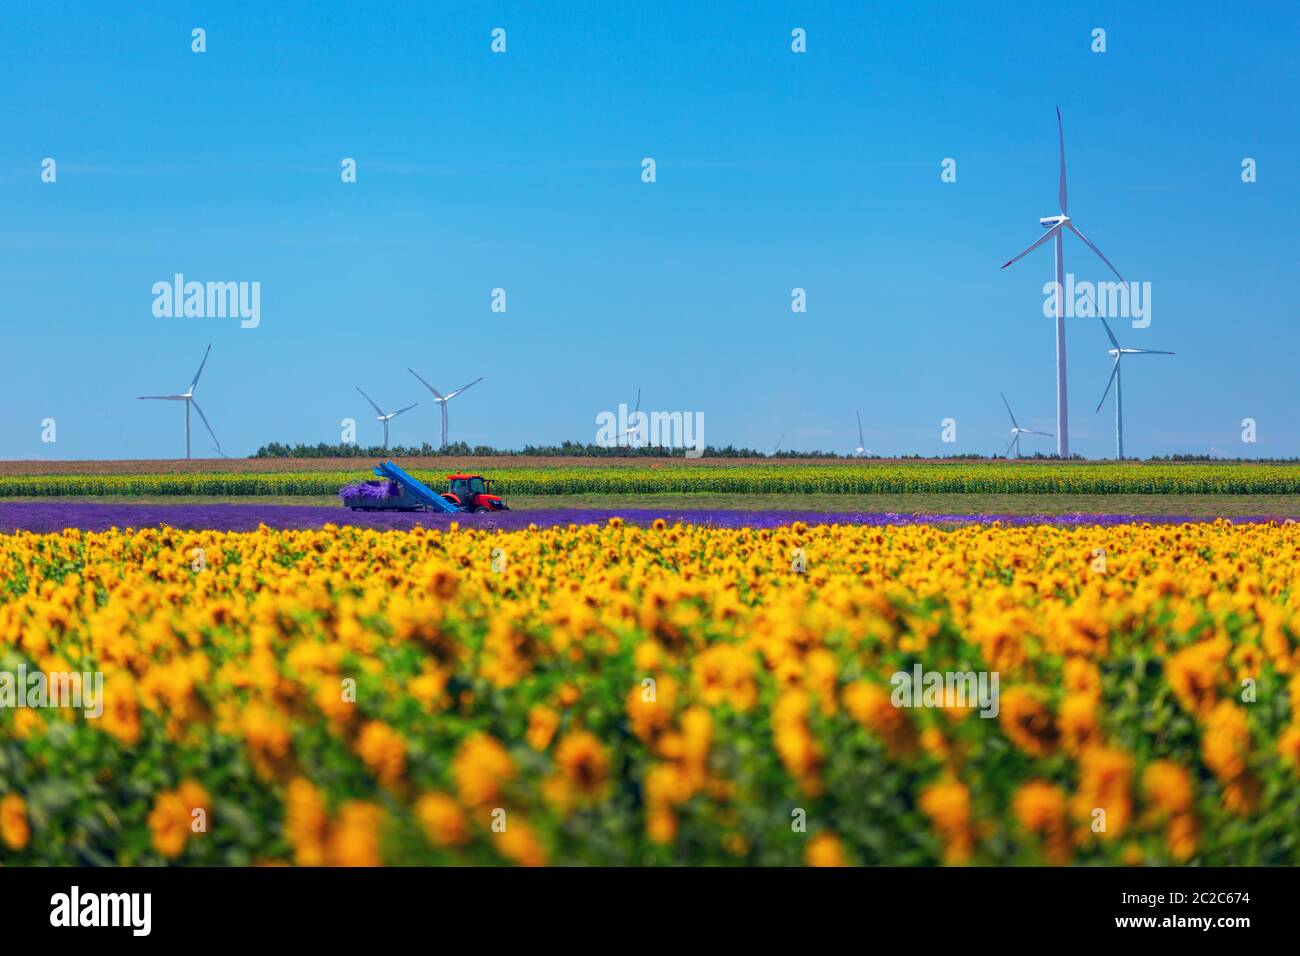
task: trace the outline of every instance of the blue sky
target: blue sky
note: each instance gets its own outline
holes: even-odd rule
[[[392,424],[394,444],[437,440],[437,411],[407,365],[441,388],[487,379],[450,405],[451,438],[501,447],[596,438],[595,416],[643,393],[645,409],[703,411],[708,443],[852,450],[860,408],[870,449],[884,453],[993,452],[1009,438],[998,391],[1006,391],[1023,425],[1054,430],[1054,329],[1041,307],[1053,264],[1048,246],[1003,272],[998,266],[1042,233],[1036,219],[1056,213],[1056,105],[1064,115],[1072,216],[1129,279],[1152,283],[1151,327],[1118,330],[1124,344],[1179,352],[1125,364],[1126,452],[1298,455],[1296,263],[1300,142],[1293,5],[629,2],[575,3],[174,3],[5,5],[0,33],[0,356],[0,458],[177,457],[183,452],[181,408],[134,397],[185,389],[208,342],[215,345],[197,395],[228,453],[246,455],[267,441],[338,441],[342,417],[356,417],[363,443],[379,442],[380,429],[354,385],[388,406],[422,403]],[[1072,449],[1093,458],[1113,453],[1113,409],[1093,413],[1110,369],[1097,320],[1068,321]],[[151,285],[180,271],[189,279],[261,282],[261,326],[245,330],[232,318],[155,318]],[[1086,281],[1107,276],[1079,241],[1066,241],[1066,269]],[[958,445],[940,443],[942,418],[956,418]],[[1242,418],[1258,420],[1258,444],[1241,444]],[[340,182],[342,158],[357,159],[358,182]],[[807,313],[791,313],[792,288],[807,289]],[[506,289],[508,312],[490,312],[491,289]],[[207,53],[190,52],[192,28],[207,30]],[[492,28],[507,30],[507,53],[490,52]],[[40,182],[42,158],[57,160],[57,183]],[[1258,182],[1241,182],[1242,158],[1258,161]],[[790,51],[793,28],[807,30],[807,54]],[[642,158],[657,160],[657,183],[641,182]],[[1106,29],[1106,53],[1090,52],[1092,28]],[[57,443],[41,443],[43,418],[57,420]],[[945,157],[957,159],[957,182],[940,182]]]

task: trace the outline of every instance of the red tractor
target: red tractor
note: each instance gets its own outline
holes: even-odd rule
[[[509,510],[502,498],[493,493],[494,481],[485,479],[480,475],[455,474],[447,476],[449,483],[448,489],[441,493],[441,497],[458,506],[462,511],[474,513]]]

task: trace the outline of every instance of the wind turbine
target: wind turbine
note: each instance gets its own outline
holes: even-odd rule
[[[779,453],[781,445],[782,444],[787,433],[783,432],[777,442],[773,450],[772,455],[774,457]]]
[[[1020,449],[1019,442],[1021,434],[1026,434],[1053,437],[1051,433],[1037,431],[1019,426],[1009,405],[1004,395],[1000,394],[1013,424],[1012,430],[1013,438],[1003,456],[1008,456],[1014,446],[1016,459],[1020,457]]]
[[[224,456],[217,439],[206,417],[193,397],[194,392],[211,349],[210,343],[187,392],[174,395],[162,395],[140,396],[138,400],[158,400],[181,401],[185,403],[185,456],[187,460],[191,458],[190,445],[190,406],[192,405],[198,413],[214,442],[216,451]]]
[[[639,425],[633,425],[622,432],[621,437],[628,437],[628,444],[632,444],[639,439]],[[641,389],[638,388],[636,404],[632,417],[635,417],[639,412],[639,407],[641,399]]]
[[[472,382],[453,391],[444,396],[420,376],[412,369],[407,369],[432,393],[440,407],[441,415],[441,447],[446,448],[448,444],[448,423],[447,404],[450,400],[484,379],[481,377]]]
[[[1122,419],[1121,360],[1125,354],[1151,354],[1172,355],[1176,353],[1168,351],[1133,348],[1122,348],[1103,316],[1102,322],[1108,337],[1114,347],[1108,350],[1108,354],[1115,357],[1115,361],[1110,379],[1096,410],[1099,411],[1113,382],[1116,392],[1116,458],[1124,459]]]
[[[1056,335],[1058,456],[1062,458],[1069,458],[1065,325],[1064,320],[1064,301],[1063,232],[1067,228],[1086,244],[1111,270],[1123,282],[1123,278],[1098,247],[1077,228],[1068,214],[1066,175],[1062,120],[1057,107],[1058,133],[1060,148],[1060,163],[1058,195],[1060,215],[1040,218],[1040,223],[1047,232],[1022,252],[1002,265],[1003,270],[1052,238],[1055,240],[1055,272],[1056,290],[1055,303]]]
[[[417,406],[418,402],[387,414],[367,395],[359,387],[355,387],[357,391],[362,394],[375,410],[377,414],[377,420],[381,422],[383,426],[384,438],[384,448],[387,449],[389,441],[389,422],[394,418],[406,411]]]
[[[874,453],[864,447],[865,443],[860,416],[860,412],[856,412],[859,435],[859,444],[854,453],[859,457],[863,457],[874,454]]]

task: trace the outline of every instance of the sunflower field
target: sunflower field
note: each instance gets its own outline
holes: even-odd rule
[[[490,532],[472,529],[385,531],[329,526],[319,531],[191,532],[166,529],[0,535],[0,673],[102,674],[101,710],[7,704],[0,709],[0,864],[595,865],[1300,864],[1300,526],[1289,524],[1074,527],[789,526],[763,530],[627,524]],[[891,675],[915,670],[998,675],[996,717],[944,696],[931,706],[896,707]]]
[[[830,464],[713,464],[702,461],[684,464],[493,467],[490,472],[504,495],[631,494],[662,493],[827,494],[979,493],[996,494],[1300,494],[1300,465],[1052,463],[1013,462],[924,464],[861,461]],[[371,477],[364,467],[354,471],[246,472],[182,472],[138,474],[0,474],[0,498],[17,497],[134,495],[279,496],[335,495],[342,484]],[[436,489],[445,485],[447,470],[412,469],[413,475]]]

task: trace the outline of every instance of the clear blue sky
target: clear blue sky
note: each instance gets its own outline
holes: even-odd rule
[[[1151,328],[1119,331],[1124,343],[1179,352],[1125,364],[1126,451],[1137,455],[1194,452],[1300,455],[1296,274],[1300,131],[1295,4],[594,2],[575,3],[5,3],[0,32],[0,458],[172,457],[182,453],[182,409],[134,396],[184,390],[209,340],[215,346],[197,396],[230,454],[246,455],[267,441],[338,441],[340,418],[357,417],[363,443],[381,435],[355,384],[386,405],[422,404],[393,423],[393,443],[437,441],[437,409],[406,367],[449,389],[484,374],[487,379],[450,405],[452,438],[504,447],[596,437],[595,415],[643,392],[645,409],[704,411],[708,443],[809,448],[852,450],[860,408],[870,449],[884,453],[988,452],[1006,445],[1008,424],[997,393],[1006,390],[1023,424],[1053,430],[1055,341],[1040,289],[1053,270],[1047,246],[1004,272],[998,266],[1042,233],[1036,219],[1056,213],[1056,105],[1064,113],[1072,216],[1129,279],[1153,283]],[[1110,369],[1097,320],[1068,322],[1073,450],[1092,457],[1113,453],[1113,409],[1093,412]],[[234,319],[154,318],[151,286],[179,271],[191,279],[260,281],[261,327],[242,330]],[[1070,238],[1065,265],[1081,279],[1105,279],[1103,266]],[[940,419],[958,420],[958,446],[940,444]],[[1258,445],[1241,444],[1241,418],[1258,420]],[[341,158],[358,160],[358,183],[340,183]],[[492,28],[507,29],[507,54],[489,52]],[[808,313],[791,313],[791,288],[807,289]],[[508,313],[489,311],[492,288],[507,289]],[[42,418],[57,419],[58,443],[41,444]],[[1242,158],[1258,160],[1258,183],[1241,183]],[[808,53],[790,52],[792,28],[806,28]],[[192,28],[207,29],[207,53],[190,52]],[[1090,52],[1092,28],[1106,28],[1107,53]],[[39,181],[45,156],[58,161],[57,183]],[[640,181],[644,156],[658,161],[658,182]],[[957,183],[940,182],[943,158],[957,159]]]

